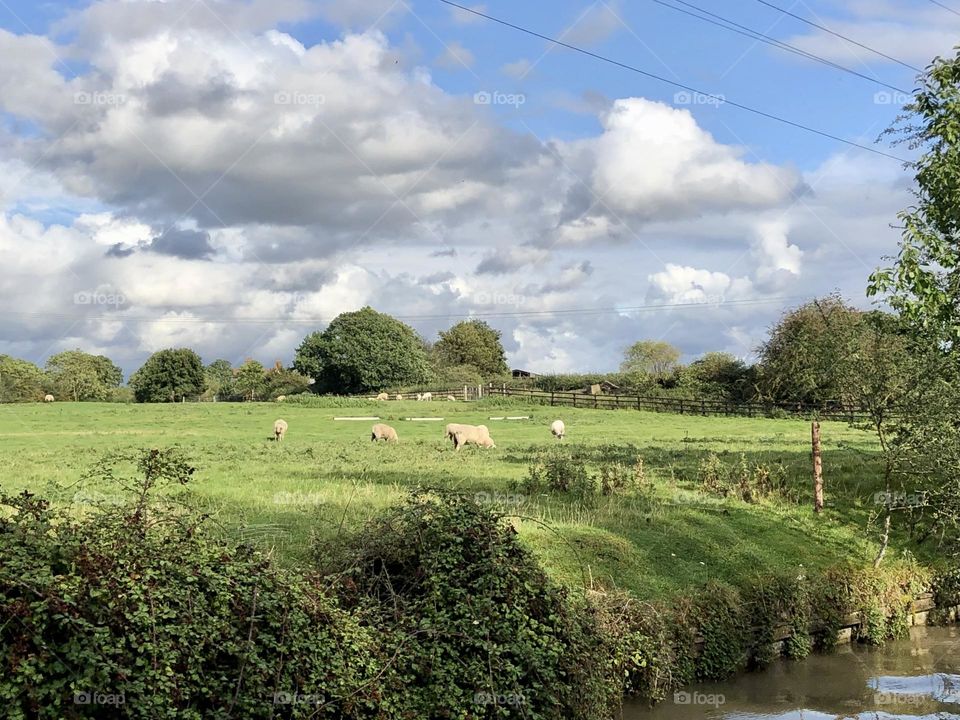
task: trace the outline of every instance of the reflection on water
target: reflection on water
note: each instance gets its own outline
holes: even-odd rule
[[[817,655],[800,662],[780,661],[765,671],[743,675],[727,683],[700,685],[682,690],[653,709],[634,705],[625,708],[625,720],[676,720],[692,718],[712,718],[716,720],[903,720],[960,719],[960,631],[956,628],[919,628],[912,628],[910,638],[891,642],[882,648],[843,645],[832,655]]]

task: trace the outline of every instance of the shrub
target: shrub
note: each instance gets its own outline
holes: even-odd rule
[[[377,654],[377,635],[353,614],[341,610],[316,581],[290,575],[247,546],[227,544],[207,532],[201,516],[171,498],[168,488],[187,482],[193,470],[176,451],[149,450],[132,459],[141,473],[135,484],[109,476],[130,492],[123,505],[96,507],[82,518],[55,509],[30,493],[0,497],[0,641],[0,700],[9,718],[176,718],[373,717],[375,685],[370,682],[381,664]],[[293,695],[316,694],[316,703],[276,704]],[[99,693],[109,704],[82,704],[82,693]]]
[[[745,456],[741,453],[739,463],[735,465],[729,465],[723,462],[719,456],[711,452],[707,457],[701,460],[698,467],[698,475],[703,491],[723,497],[734,497],[749,503],[755,503],[782,491],[786,486],[786,471],[782,464],[769,465],[762,463],[755,464],[752,468],[748,466]]]
[[[392,510],[349,539],[346,549],[320,545],[317,558],[340,578],[338,583],[345,606],[366,609],[386,633],[387,650],[394,660],[381,680],[381,712],[409,717],[436,717],[440,707],[447,717],[609,718],[619,704],[619,687],[609,679],[604,662],[603,639],[591,621],[589,611],[552,582],[518,541],[514,528],[500,523],[491,512],[462,497],[415,492],[403,506]],[[513,707],[489,702],[500,699]]]

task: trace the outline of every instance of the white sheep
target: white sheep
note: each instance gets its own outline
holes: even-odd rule
[[[460,450],[464,445],[471,444],[486,448],[496,448],[495,444],[490,436],[488,428],[484,425],[475,426],[461,425],[454,433],[454,446],[456,450]]]
[[[422,394],[421,399],[424,401],[431,401],[432,399],[432,393],[430,392],[426,392]]]
[[[287,422],[281,419],[275,421],[273,428],[275,439],[276,442],[281,442],[288,428]]]
[[[456,401],[456,397],[452,395],[447,395],[447,401],[452,402]]]
[[[558,419],[551,424],[550,428],[551,432],[558,440],[562,440],[565,434],[565,425],[563,421]]]
[[[403,395],[399,393],[398,392],[395,399],[398,401],[402,401],[403,399]]]
[[[50,394],[46,394],[44,397],[44,402],[49,403],[51,403],[55,401],[54,395]]]
[[[423,399],[423,395],[421,393],[417,393],[416,395],[416,399],[417,401],[421,401]]]
[[[399,442],[398,435],[394,428],[386,424],[379,423],[372,426],[371,441],[383,440],[387,442]]]
[[[470,428],[474,426],[464,424],[454,423],[450,423],[446,425],[445,432],[445,438],[453,441],[455,434],[459,429],[464,428]]]
[[[389,396],[386,392],[381,392],[376,396],[376,400],[379,401],[385,401],[389,400]]]
[[[283,395],[281,395],[276,398],[276,402],[284,402],[286,399],[287,398]]]

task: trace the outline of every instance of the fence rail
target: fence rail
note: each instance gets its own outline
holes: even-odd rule
[[[739,403],[703,398],[676,398],[634,395],[581,393],[566,391],[555,391],[491,386],[484,391],[491,396],[525,398],[548,403],[552,406],[565,406],[577,408],[610,409],[628,409],[708,416],[714,415],[731,416],[763,417],[779,411],[795,415],[816,415],[823,419],[856,421],[867,417],[862,409],[847,407],[816,407],[794,404],[760,403]]]

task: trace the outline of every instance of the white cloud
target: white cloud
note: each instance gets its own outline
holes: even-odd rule
[[[472,52],[457,41],[452,41],[445,44],[444,52],[437,58],[437,64],[448,69],[471,69],[475,63],[475,58]]]

